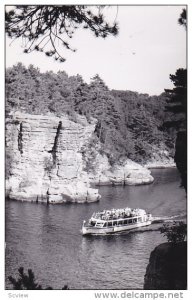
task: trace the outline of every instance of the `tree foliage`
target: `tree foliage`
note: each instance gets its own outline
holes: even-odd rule
[[[170,112],[176,116],[170,120],[166,121],[164,124],[165,127],[172,127],[176,129],[177,135],[175,147],[175,154],[174,158],[178,169],[181,175],[181,184],[187,192],[187,69],[178,69],[174,75],[170,75],[171,80],[174,84],[174,88],[171,90],[165,90],[167,97],[167,104],[164,109],[170,114]]]
[[[186,9],[183,9],[181,14],[180,15],[179,20],[178,18],[178,22],[181,26],[182,24],[186,29],[187,27],[187,13]]]
[[[175,221],[172,226],[171,226],[167,224],[163,224],[163,227],[160,228],[160,233],[167,237],[168,242],[171,242],[175,244],[175,243],[182,242],[185,240],[187,233],[187,225],[183,222],[177,222]]]
[[[22,267],[18,268],[19,276],[16,280],[14,277],[10,276],[8,278],[12,285],[14,290],[43,290],[42,285],[41,285],[36,281],[35,276],[32,270],[30,269],[29,268],[27,273],[24,272],[24,268]],[[62,289],[62,290],[66,290],[69,289],[67,285],[65,285]],[[50,287],[45,288],[45,290],[52,290],[53,288],[49,286]]]
[[[168,131],[162,124],[167,120],[163,108],[166,104],[166,98],[164,94],[157,96],[151,96],[129,91],[110,91],[103,80],[96,74],[91,80],[90,84],[85,83],[80,75],[74,76],[69,76],[63,71],[56,74],[52,72],[41,73],[38,69],[31,65],[27,68],[20,63],[6,70],[6,114],[14,110],[18,110],[33,114],[46,114],[50,112],[60,116],[67,114],[70,119],[76,122],[79,114],[85,116],[90,123],[94,118],[97,122],[94,135],[95,144],[89,145],[90,149],[89,153],[90,159],[94,157],[94,147],[98,147],[99,152],[106,155],[112,164],[122,158],[129,158],[141,163],[151,159],[155,153],[166,150],[171,154],[173,153],[175,138],[175,132]],[[168,118],[175,118],[175,114]]]
[[[115,21],[111,26],[105,19],[103,12],[104,6],[96,6],[92,7],[84,5],[18,5],[13,9],[15,10],[6,11],[5,18],[5,29],[8,36],[15,39],[22,37],[25,42],[25,47],[24,52],[27,53],[34,51],[44,52],[47,56],[52,57],[57,61],[64,62],[65,60],[62,53],[59,50],[58,44],[66,49],[74,51],[77,51],[70,46],[70,40],[73,36],[76,30],[80,27],[84,29],[89,29],[97,37],[105,38],[109,35],[117,35],[118,31],[118,27]]]
[[[175,74],[171,74],[170,76],[170,80],[172,81],[174,85],[174,89],[166,89],[165,91],[167,95],[167,100],[166,111],[172,112],[173,113],[177,115],[177,118],[174,123],[167,121],[166,126],[174,127],[173,126],[179,130],[184,129],[186,129],[187,113],[187,70],[181,68],[177,70]]]

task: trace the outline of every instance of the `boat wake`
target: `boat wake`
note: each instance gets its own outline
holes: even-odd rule
[[[184,213],[180,214],[171,216],[159,216],[161,217],[156,216],[152,217],[152,224],[157,223],[171,222],[178,221],[182,221],[184,217],[185,218],[186,217],[186,213]],[[179,218],[181,219],[176,219]]]
[[[175,221],[180,222],[178,221],[183,221],[186,217],[187,216],[186,213],[181,213],[181,214],[170,216],[165,216],[157,217],[159,216],[152,217],[152,221],[151,225],[146,227],[130,230],[129,233],[139,233],[148,232],[159,231],[161,227],[157,226],[158,224],[165,223],[170,223]]]

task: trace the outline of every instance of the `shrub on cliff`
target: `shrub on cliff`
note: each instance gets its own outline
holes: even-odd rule
[[[185,240],[187,233],[187,225],[183,222],[174,222],[172,226],[171,226],[167,224],[163,224],[163,227],[160,228],[160,233],[167,237],[168,242],[173,242],[171,243],[175,244],[179,242],[183,242]]]
[[[13,286],[13,289],[18,290],[41,290],[43,289],[41,285],[37,283],[33,272],[31,269],[28,269],[28,274],[24,273],[24,268],[22,267],[21,266],[18,270],[19,274],[19,278],[17,279],[11,276],[9,276],[9,280]],[[69,289],[67,285],[65,285],[62,289],[62,290],[66,290]],[[50,287],[44,288],[47,290],[52,290],[53,288],[49,286]]]

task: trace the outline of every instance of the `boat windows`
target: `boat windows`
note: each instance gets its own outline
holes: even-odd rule
[[[118,225],[123,225],[123,221],[118,221]]]
[[[127,219],[125,220],[124,221],[124,225],[127,225],[128,221]]]
[[[104,223],[100,222],[97,222],[95,226],[98,227],[103,227]]]
[[[108,222],[108,226],[112,226],[112,222]]]
[[[131,224],[133,220],[131,219],[126,220],[128,221],[128,224]]]
[[[113,221],[113,225],[116,226],[117,225],[117,221]]]

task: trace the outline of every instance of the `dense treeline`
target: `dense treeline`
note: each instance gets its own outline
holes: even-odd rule
[[[175,74],[170,74],[170,78],[174,85],[174,88],[170,90],[165,90],[168,96],[168,99],[166,109],[168,112],[172,112],[174,115],[174,119],[168,120],[164,125],[164,127],[171,128],[175,128],[177,131],[177,135],[175,147],[175,152],[174,159],[181,176],[181,184],[187,192],[187,69],[180,68],[176,70]],[[185,17],[185,11],[184,14]]]
[[[38,68],[31,65],[27,68],[20,63],[6,70],[6,111],[8,114],[10,110],[19,110],[34,114],[44,114],[51,112],[59,116],[66,114],[74,121],[76,121],[76,114],[85,115],[89,123],[93,118],[97,119],[97,124],[92,142],[90,141],[89,148],[93,150],[90,155],[90,159],[94,157],[94,149],[98,147],[99,151],[107,155],[111,163],[127,157],[136,161],[142,162],[150,159],[155,152],[166,150],[172,155],[174,151],[175,134],[175,130],[163,126],[167,120],[171,121],[175,116],[170,112],[165,114],[165,109],[167,101],[165,93],[159,96],[150,96],[146,94],[139,94],[138,92],[109,90],[99,75],[95,75],[91,80],[90,84],[85,83],[80,75],[72,76],[68,76],[66,72],[61,71],[56,74],[51,71],[41,73]]]

